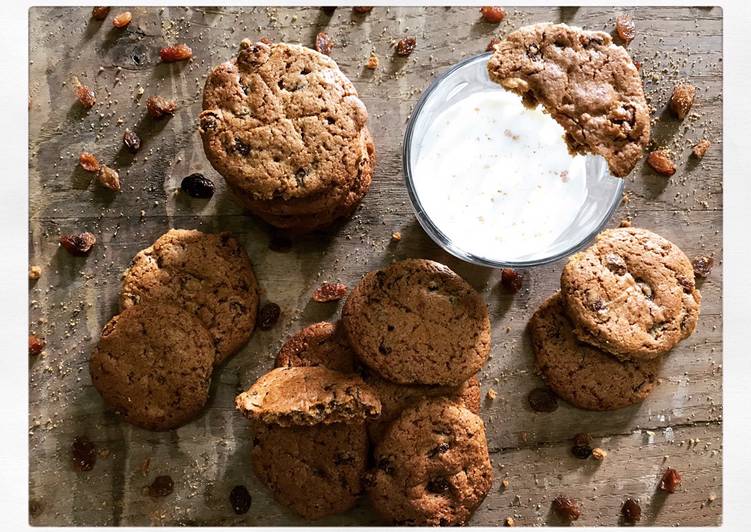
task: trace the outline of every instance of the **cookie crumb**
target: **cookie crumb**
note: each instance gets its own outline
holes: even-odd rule
[[[400,232],[398,231],[394,232],[393,232],[391,236],[391,241],[394,242],[398,242],[401,240],[402,236]]]
[[[603,449],[598,447],[593,449],[592,448],[591,454],[594,459],[598,461],[602,461],[606,456],[607,458],[607,452]]]
[[[502,488],[504,491],[509,489],[510,481],[507,479],[506,478],[502,480],[501,483]]]
[[[622,219],[619,224],[619,227],[624,228],[631,227],[632,225],[632,220],[628,217],[623,219]]]
[[[681,82],[674,87],[669,104],[670,108],[678,119],[683,120],[688,114],[693,104],[696,92],[696,88],[689,83]]]
[[[344,297],[348,290],[347,286],[341,283],[324,283],[316,289],[312,296],[312,299],[317,302],[330,302],[337,301]]]
[[[490,388],[487,392],[486,397],[488,400],[493,401],[497,397],[497,393],[495,390],[491,389]]]
[[[513,527],[515,526],[515,522],[513,518],[514,517],[506,517],[504,521],[504,526],[507,527]]]
[[[693,146],[692,151],[692,155],[696,158],[700,160],[702,159],[711,145],[711,142],[707,139],[703,137],[697,144]]]
[[[371,52],[366,64],[366,67],[371,70],[374,70],[378,68],[379,64],[379,57],[377,56],[375,52]]]
[[[41,275],[41,268],[38,266],[30,266],[28,272],[29,280],[35,281],[39,279]]]
[[[29,356],[38,356],[43,350],[46,344],[44,340],[34,335],[29,335]]]

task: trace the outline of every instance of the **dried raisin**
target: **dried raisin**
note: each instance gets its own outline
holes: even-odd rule
[[[247,488],[243,485],[237,485],[231,490],[229,498],[234,512],[239,515],[247,513],[249,510],[252,502],[252,498]]]
[[[670,108],[679,119],[683,120],[688,114],[693,104],[695,96],[696,90],[694,86],[688,83],[680,83],[675,86],[669,102]]]
[[[379,65],[379,59],[375,52],[371,52],[371,53],[367,61],[366,66],[368,69],[373,70],[377,69]]]
[[[497,24],[501,22],[505,19],[506,13],[504,9],[500,7],[496,6],[483,6],[480,10],[483,19],[488,23]]]
[[[94,90],[85,85],[84,85],[79,82],[75,83],[75,94],[78,101],[84,108],[89,109],[93,107],[96,102],[96,98]]]
[[[192,49],[186,44],[182,43],[171,47],[160,48],[160,57],[163,62],[173,62],[187,60],[193,57]]]
[[[29,335],[29,356],[38,356],[43,350],[46,344],[44,340],[34,335]]]
[[[78,234],[62,235],[59,237],[59,241],[62,247],[72,255],[77,256],[87,256],[96,242],[96,238],[91,232],[84,232]]]
[[[682,478],[678,471],[672,468],[667,468],[662,477],[659,485],[659,489],[668,493],[675,493],[676,489],[680,486]]]
[[[562,496],[558,496],[553,500],[552,507],[553,509],[559,517],[569,522],[575,521],[581,516],[581,512],[576,501],[570,498]]]
[[[557,397],[547,388],[542,387],[533,389],[528,395],[527,399],[530,406],[535,412],[547,412],[547,413],[555,411],[558,407],[558,402]]]
[[[317,302],[328,302],[337,301],[346,295],[348,289],[346,285],[339,283],[324,283],[315,290],[312,296],[312,299]]]
[[[647,162],[652,169],[659,174],[665,176],[672,176],[676,171],[676,166],[667,150],[659,149],[650,153],[647,159]]]
[[[281,313],[281,310],[278,304],[269,302],[262,306],[258,312],[257,323],[258,328],[265,331],[270,330],[275,325],[279,318]]]
[[[504,268],[501,272],[501,285],[506,291],[513,294],[517,292],[521,289],[523,282],[522,275],[516,270],[509,268]]]
[[[172,115],[175,111],[177,106],[175,100],[167,99],[161,96],[150,96],[146,103],[148,115],[155,119],[160,119],[167,115]]]
[[[413,37],[408,37],[402,39],[397,43],[395,51],[396,55],[404,57],[409,56],[414,50],[416,46],[416,39]]]
[[[315,42],[315,49],[319,52],[326,55],[330,55],[334,45],[333,39],[325,32],[320,32],[316,35]]]
[[[494,48],[501,43],[501,39],[497,37],[492,37],[489,42],[486,48],[486,52],[492,52],[496,49]]]
[[[103,164],[97,174],[98,181],[105,187],[111,190],[118,192],[121,190],[119,175],[117,171]]]
[[[707,139],[701,139],[697,144],[693,146],[692,151],[693,156],[698,159],[702,159],[711,145],[711,142]]]
[[[621,509],[621,513],[625,522],[628,524],[634,524],[641,519],[641,508],[638,502],[634,499],[628,498],[624,503]]]
[[[97,159],[92,153],[88,152],[82,152],[79,157],[79,165],[85,170],[89,172],[98,172],[100,168],[100,164]]]
[[[616,17],[615,23],[616,33],[621,41],[627,46],[635,37],[635,25],[631,16],[627,14],[621,14]]]
[[[709,276],[713,267],[714,263],[713,257],[709,256],[701,256],[693,259],[692,264],[695,276],[701,278],[705,278]]]
[[[141,146],[141,139],[138,134],[131,130],[126,128],[126,129],[123,135],[123,143],[128,150],[132,153],[137,153]]]
[[[127,27],[130,23],[132,19],[132,15],[130,11],[122,12],[114,17],[112,22],[114,27],[121,29]]]
[[[99,21],[104,20],[107,16],[111,8],[109,7],[93,7],[92,12],[92,18]]]
[[[181,190],[190,196],[195,198],[208,199],[213,196],[215,188],[213,182],[202,174],[198,173],[194,173],[185,177],[181,182]]]

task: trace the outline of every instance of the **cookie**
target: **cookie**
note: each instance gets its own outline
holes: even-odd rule
[[[254,328],[259,298],[256,280],[250,261],[244,249],[229,233],[209,234],[194,230],[171,229],[155,241],[153,245],[139,252],[124,275],[120,299],[121,308],[126,309],[143,302],[169,302],[179,306],[198,318],[211,334],[217,353],[216,364],[220,363],[243,347],[249,339]]]
[[[538,372],[551,389],[563,399],[580,408],[601,411],[618,409],[641,402],[649,395],[657,384],[660,365],[659,359],[647,360],[621,360],[593,346],[580,342],[573,333],[573,325],[567,316],[560,293],[556,293],[537,310],[530,320],[528,328],[535,354],[535,364]]]
[[[484,499],[492,486],[492,471],[483,422],[477,415],[446,398],[426,400],[408,409],[392,424],[375,450],[375,466],[369,476],[366,489],[373,508],[388,522],[401,525],[432,526],[464,525]]]
[[[247,418],[269,424],[275,424],[283,426],[361,422],[379,415],[381,410],[380,402],[374,392],[359,376],[340,373],[320,366],[309,367],[283,367],[274,369],[257,380],[249,390],[237,396],[234,404]]]
[[[491,80],[520,95],[528,105],[542,104],[546,110],[566,131],[565,139],[572,153],[590,153],[602,155],[606,160],[613,175],[621,177],[629,174],[641,157],[650,137],[650,116],[639,72],[625,48],[614,44],[610,35],[600,31],[587,31],[564,24],[543,23],[523,27],[510,33],[496,46],[487,68]]]
[[[252,423],[253,434],[251,452],[251,463],[255,475],[272,493],[276,500],[307,519],[312,520],[343,512],[353,507],[363,490],[362,479],[367,467],[368,443],[364,423],[350,424],[323,424],[302,427],[298,426],[284,427],[259,423]]]
[[[142,304],[127,308],[108,322],[103,329],[99,341],[90,358],[89,368],[93,384],[109,407],[113,408],[129,423],[150,430],[168,430],[181,426],[198,415],[207,401],[215,354],[212,338],[199,320],[190,313],[175,306],[160,302]]]
[[[334,324],[327,322],[320,322],[308,326],[292,336],[284,343],[277,355],[275,363],[276,367],[289,367],[322,366],[332,370],[344,373],[351,373],[355,371],[354,354],[350,346],[340,322]]]
[[[350,344],[363,363],[386,379],[401,384],[430,384],[458,386],[474,375],[484,364],[490,349],[490,326],[487,307],[479,294],[467,283],[447,267],[436,262],[422,259],[408,259],[393,264],[382,270],[368,273],[352,291],[344,304],[342,319]]]
[[[622,357],[638,359],[654,358],[668,351],[694,331],[699,317],[701,296],[695,285],[694,272],[690,261],[676,245],[656,234],[643,229],[631,228],[620,228],[603,231],[590,248],[572,256],[564,267],[561,278],[562,295],[568,314],[575,326],[574,332],[579,339]]]

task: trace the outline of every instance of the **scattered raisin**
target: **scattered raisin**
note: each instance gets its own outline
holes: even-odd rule
[[[97,178],[100,183],[107,188],[114,191],[119,192],[121,189],[119,175],[117,171],[105,165],[102,165],[99,170],[97,174]]]
[[[650,153],[647,159],[647,162],[652,169],[659,174],[665,176],[672,176],[676,171],[676,167],[668,151],[660,149]]]
[[[713,267],[714,263],[713,257],[709,256],[701,256],[693,259],[692,264],[694,271],[695,276],[701,278],[705,278],[709,276]]]
[[[181,182],[181,190],[185,193],[194,198],[207,199],[211,198],[214,193],[215,187],[213,182],[200,173],[194,173],[185,177]]]
[[[324,283],[315,290],[312,296],[312,299],[317,302],[327,302],[338,301],[346,295],[348,289],[347,286],[341,283]]]
[[[682,478],[678,471],[672,468],[667,468],[662,477],[659,485],[659,489],[668,493],[675,493],[676,490],[680,485]]]
[[[395,51],[396,55],[404,57],[409,56],[414,50],[416,46],[416,39],[413,37],[408,37],[402,39],[398,41]]]
[[[486,48],[486,52],[492,52],[494,51],[496,46],[500,44],[502,42],[500,38],[496,37],[492,37],[489,42]]]
[[[175,100],[169,100],[161,96],[150,96],[146,103],[148,114],[155,119],[159,119],[167,115],[172,115],[175,111],[177,106]]]
[[[126,11],[119,14],[114,17],[112,22],[114,27],[121,29],[127,27],[130,23],[132,19],[132,15],[130,11]]]
[[[281,310],[278,304],[269,302],[262,306],[258,312],[257,323],[258,328],[265,331],[270,330],[278,320],[281,314]]]
[[[504,289],[508,292],[513,294],[517,292],[521,289],[523,280],[521,274],[517,271],[513,269],[509,268],[504,268],[501,272],[501,284]]]
[[[440,477],[441,478],[431,479],[427,484],[427,488],[429,492],[438,494],[445,493],[449,491],[451,486],[446,478]]]
[[[192,49],[187,44],[181,43],[174,46],[161,48],[160,51],[160,57],[163,62],[173,62],[187,60],[193,57]]]
[[[635,24],[631,16],[627,14],[621,14],[616,17],[615,26],[617,35],[622,42],[627,45],[635,38]]]
[[[593,449],[589,446],[585,445],[574,445],[571,450],[574,457],[584,460],[589,458],[592,454]]]
[[[497,24],[501,22],[505,19],[506,13],[504,9],[500,7],[496,6],[483,6],[480,10],[483,19],[488,23]]]
[[[711,145],[711,142],[707,139],[701,139],[697,144],[693,146],[692,151],[693,156],[698,159],[702,159]]]
[[[576,501],[570,498],[562,496],[558,496],[553,500],[552,507],[558,516],[563,519],[570,522],[575,521],[581,516],[581,512]]]
[[[46,344],[44,340],[34,335],[29,335],[28,342],[29,340],[29,356],[36,356],[40,355],[44,348]]]
[[[540,387],[541,388],[536,388],[529,392],[527,397],[530,407],[536,412],[554,412],[558,407],[558,402],[557,398],[548,388]]]
[[[680,83],[675,86],[669,102],[670,108],[679,119],[683,120],[688,114],[693,104],[696,91],[695,87],[688,83]]]
[[[72,460],[74,468],[82,472],[92,470],[96,462],[97,453],[95,444],[89,440],[86,436],[78,436],[73,441],[71,448]]]
[[[173,493],[174,485],[172,478],[168,475],[161,475],[156,477],[152,483],[147,488],[147,494],[151,497],[157,498],[158,497],[165,497]]]
[[[625,522],[628,524],[634,524],[641,519],[641,508],[637,500],[631,498],[627,498],[623,505],[621,509],[621,513]]]
[[[79,163],[81,167],[85,170],[89,172],[98,172],[100,168],[100,164],[97,159],[92,153],[88,152],[82,152],[79,157]]]
[[[356,6],[352,8],[353,12],[357,14],[365,14],[371,12],[373,8],[372,6]]]
[[[132,153],[137,153],[141,146],[141,139],[138,134],[131,130],[126,128],[126,129],[123,135],[123,143],[128,150]]]
[[[316,35],[315,42],[315,49],[319,52],[326,55],[330,55],[334,45],[333,39],[325,32],[320,32]]]
[[[109,7],[93,7],[92,12],[92,18],[99,21],[104,20],[107,16],[111,8]]]
[[[75,94],[79,102],[84,108],[89,109],[93,107],[96,102],[96,98],[95,93],[92,89],[87,86],[77,82],[75,85]]]
[[[60,243],[71,255],[78,256],[87,256],[96,242],[96,238],[91,232],[84,232],[79,234],[62,235],[58,238]]]
[[[247,513],[251,507],[252,498],[247,488],[243,485],[238,485],[233,487],[230,493],[229,499],[235,513],[239,515]]]
[[[371,70],[374,70],[378,68],[379,64],[379,59],[375,52],[371,52],[366,64],[366,67]]]

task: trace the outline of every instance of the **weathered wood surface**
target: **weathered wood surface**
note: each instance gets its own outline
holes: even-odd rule
[[[499,272],[460,263],[434,245],[415,222],[403,183],[400,150],[405,122],[421,91],[435,75],[461,58],[483,51],[490,37],[534,21],[561,21],[612,32],[615,8],[509,8],[507,20],[498,27],[480,22],[476,8],[377,8],[364,17],[340,7],[331,19],[316,8],[134,8],[131,27],[121,31],[89,19],[90,8],[33,8],[30,12],[30,263],[43,267],[42,278],[30,287],[30,330],[48,340],[45,354],[30,362],[30,475],[31,523],[42,525],[236,524],[304,524],[274,502],[249,472],[247,423],[233,410],[232,397],[270,367],[279,342],[306,323],[337,316],[338,307],[310,302],[310,294],[324,279],[354,284],[364,272],[401,257],[429,257],[448,264],[484,293],[492,315],[494,345],[491,359],[482,373],[483,393],[493,387],[499,397],[482,405],[496,472],[493,490],[473,519],[474,525],[497,525],[510,515],[521,525],[557,524],[549,509],[552,498],[561,493],[582,500],[582,524],[618,525],[620,505],[627,496],[640,498],[646,525],[713,525],[722,522],[722,268],[719,262],[702,287],[703,305],[698,331],[667,356],[660,387],[640,406],[612,413],[587,413],[564,404],[553,414],[535,414],[526,406],[525,395],[538,384],[523,327],[534,309],[557,288],[561,263],[526,271],[525,289],[511,297],[499,289]],[[325,28],[338,43],[332,55],[355,84],[369,110],[379,161],[372,189],[354,219],[332,234],[303,237],[288,254],[268,250],[269,231],[242,213],[204,157],[195,125],[204,78],[211,66],[230,57],[244,36],[311,44],[315,34]],[[216,372],[209,406],[198,420],[174,432],[152,433],[127,426],[105,410],[88,376],[87,359],[101,328],[115,312],[121,274],[133,255],[171,227],[231,230],[248,247],[265,299],[279,303],[284,313],[274,330],[256,333],[246,348]],[[639,32],[629,49],[642,66],[646,90],[655,109],[655,141],[676,151],[679,171],[668,180],[640,165],[627,180],[628,202],[621,206],[611,225],[625,217],[678,243],[691,256],[707,254],[722,257],[722,14],[720,8],[630,8]],[[76,166],[78,153],[86,148],[119,169],[125,187],[120,195],[107,192]],[[674,81],[686,78],[698,87],[694,115],[680,124],[663,111]],[[214,178],[219,190],[211,201],[190,201],[175,193],[182,177],[198,170]],[[71,440],[85,434],[106,452],[90,473],[74,473],[70,460]],[[75,260],[57,247],[59,233],[85,230],[93,231],[100,240],[89,258]],[[579,461],[569,454],[570,438],[579,431],[591,432],[609,456],[601,463]],[[146,98],[153,93],[176,97],[181,105],[173,119],[155,124],[144,118]],[[196,54],[187,65],[159,64],[159,47],[186,41]],[[667,497],[654,493],[661,470],[669,464],[684,474],[684,489]],[[72,75],[97,89],[98,104],[85,114],[73,103]],[[247,483],[254,499],[250,513],[235,517],[227,501],[231,487]],[[154,501],[141,491],[158,474],[170,474],[177,483],[173,495]],[[325,520],[320,524],[375,524],[365,502],[352,512]],[[391,41],[406,35],[417,36],[417,49],[406,61],[392,58]],[[145,145],[135,158],[120,150],[124,127],[137,128]],[[701,164],[689,160],[690,145],[704,135],[714,144]],[[363,67],[372,48],[381,57],[381,67],[373,73]],[[397,245],[388,241],[397,229],[404,237]],[[508,490],[501,490],[501,479],[509,478]],[[136,99],[139,83],[146,93]]]

